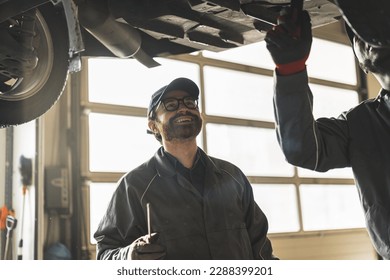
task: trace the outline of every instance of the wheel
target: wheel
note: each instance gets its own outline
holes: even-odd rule
[[[62,93],[67,81],[69,65],[69,43],[68,34],[65,16],[62,8],[57,8],[50,3],[42,6],[38,7],[36,15],[34,35],[32,40],[37,59],[37,63],[34,69],[27,74],[22,74],[7,81],[2,77],[0,83],[1,87],[0,96],[0,127],[4,127],[21,124],[35,119],[43,114],[53,106]]]

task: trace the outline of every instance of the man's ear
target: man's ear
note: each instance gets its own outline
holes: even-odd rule
[[[149,120],[148,122],[148,126],[151,131],[155,133],[157,132],[156,125],[155,126],[155,121],[153,120]]]

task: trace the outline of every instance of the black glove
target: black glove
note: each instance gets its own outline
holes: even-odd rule
[[[166,252],[164,247],[158,244],[152,244],[158,240],[158,233],[151,233],[150,239],[148,235],[142,236],[135,240],[130,246],[129,259],[132,260],[157,260],[164,259],[166,255]]]
[[[312,34],[310,17],[306,10],[298,12],[287,8],[282,15],[278,19],[278,25],[271,30],[267,32],[265,39],[267,47],[278,70],[283,70],[281,72],[287,72],[282,74],[292,74],[301,71],[305,68],[305,64],[310,52],[312,41]]]

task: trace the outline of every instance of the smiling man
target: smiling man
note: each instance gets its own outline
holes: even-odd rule
[[[126,259],[130,260],[181,259],[276,259],[273,255],[271,243],[267,237],[268,225],[266,217],[254,200],[252,188],[246,177],[239,168],[228,162],[208,156],[197,145],[196,138],[202,127],[202,120],[198,106],[199,88],[194,82],[186,78],[178,78],[155,92],[152,96],[148,110],[148,124],[150,131],[162,145],[153,157],[142,165],[122,177],[95,235],[97,242],[97,259]]]

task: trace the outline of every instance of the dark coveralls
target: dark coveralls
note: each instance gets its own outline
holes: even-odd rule
[[[198,148],[198,164],[204,165],[204,175],[203,194],[187,179],[176,168],[169,155],[161,147],[150,160],[122,177],[109,205],[108,209],[99,226],[94,236],[97,241],[97,259],[127,259],[130,244],[139,237],[147,234],[146,209],[146,204],[151,203],[151,227],[153,232],[158,232],[160,237],[158,242],[166,248],[166,259],[273,259],[271,243],[267,237],[268,225],[267,218],[255,202],[251,186],[247,179],[240,169],[228,162],[207,156],[202,150]],[[194,182],[198,187],[200,182]]]
[[[274,103],[278,140],[288,162],[297,166],[322,172],[335,168],[352,167],[361,202],[365,213],[366,222],[371,239],[378,253],[385,259],[390,259],[390,93],[382,89],[377,98],[365,101],[349,111],[342,114],[337,118],[320,118],[314,121],[312,113],[312,94],[308,86],[307,71],[288,76],[276,76]]]

